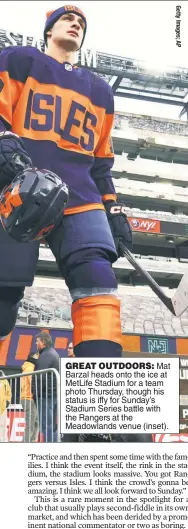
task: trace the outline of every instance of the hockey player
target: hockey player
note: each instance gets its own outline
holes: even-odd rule
[[[114,114],[114,105],[111,87],[103,80],[86,69],[75,66],[75,53],[82,45],[85,37],[87,24],[85,16],[79,8],[69,4],[47,14],[44,35],[46,47],[45,54],[33,47],[9,47],[0,54],[0,188],[11,183],[18,170],[12,161],[12,152],[19,156],[22,162],[40,169],[47,169],[57,174],[69,186],[69,198],[62,221],[48,237],[48,243],[56,259],[62,276],[65,280],[72,297],[73,344],[76,357],[82,356],[121,356],[122,349],[121,342],[120,304],[117,294],[117,284],[112,265],[121,254],[119,240],[131,248],[131,232],[123,204],[118,204],[111,176],[111,170],[114,159],[111,140],[111,132]],[[13,240],[0,227],[0,344],[15,326],[18,304],[24,294],[24,287],[32,285],[38,256],[39,242],[24,243]],[[50,203],[48,209],[50,214]]]

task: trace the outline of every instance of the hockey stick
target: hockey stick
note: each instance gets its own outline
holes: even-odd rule
[[[142,268],[138,262],[131,253],[121,241],[121,249],[123,254],[139,274],[141,276],[145,279],[146,283],[150,286],[153,291],[164,304],[171,312],[174,315],[178,317],[188,308],[188,271],[184,274],[177,288],[175,293],[172,298],[168,297],[157,283],[147,271]]]

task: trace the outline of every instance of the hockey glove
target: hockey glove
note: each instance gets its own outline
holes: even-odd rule
[[[27,152],[23,141],[19,137],[19,136],[11,132],[2,132],[0,135],[0,191],[6,186],[10,185],[15,176],[21,171],[22,171],[27,167],[32,167],[32,162]]]
[[[121,249],[121,242],[130,250],[132,249],[132,231],[129,224],[125,210],[125,205],[122,203],[118,203],[110,201],[104,204],[106,211],[107,216],[111,230],[114,240],[118,256],[119,257],[124,257]]]

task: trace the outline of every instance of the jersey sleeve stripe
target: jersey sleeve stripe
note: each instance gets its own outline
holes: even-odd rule
[[[12,124],[12,117],[13,109],[15,108],[19,98],[19,96],[23,88],[23,84],[17,81],[10,79],[7,72],[0,72],[0,80],[2,81],[3,85],[0,94],[0,118],[1,118],[11,126]]]
[[[111,137],[111,132],[113,124],[114,117],[113,113],[108,115],[106,113],[105,117],[101,134],[100,139],[95,150],[95,157],[100,157],[102,158],[107,157],[115,159],[114,158],[114,154],[112,146]]]

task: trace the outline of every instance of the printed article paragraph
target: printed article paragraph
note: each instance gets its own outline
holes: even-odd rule
[[[127,445],[127,453],[118,450],[118,454],[113,450],[98,450],[99,446],[92,452],[85,454],[73,445],[73,451],[59,454],[43,450],[28,454],[28,529],[145,529],[187,529],[188,525],[188,456],[181,450],[176,452],[161,450],[162,446],[153,451],[147,448],[146,454],[141,454],[139,450]]]
[[[61,433],[91,432],[102,433],[144,432],[153,433],[179,433],[179,358],[162,359],[152,358],[152,361],[146,359],[130,358],[109,361],[102,359],[92,361],[88,358],[81,361],[74,359],[67,361],[64,357],[61,361]],[[169,413],[169,403],[170,402],[173,413]]]

